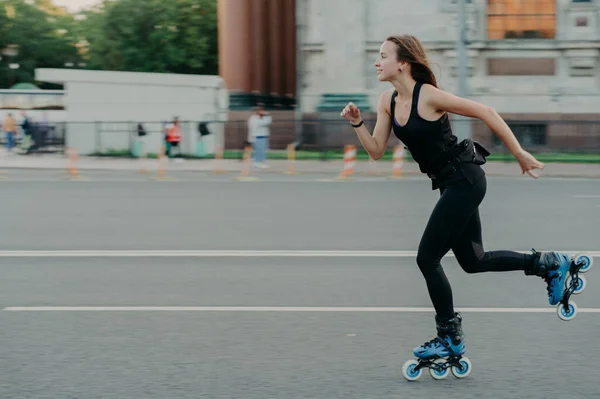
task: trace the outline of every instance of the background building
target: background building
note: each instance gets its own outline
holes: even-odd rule
[[[219,52],[219,75],[225,78],[227,86],[231,94],[231,109],[246,109],[260,102],[283,108],[291,108],[296,94],[296,41],[295,0],[218,0]]]
[[[374,64],[382,42],[388,35],[409,33],[419,37],[426,46],[432,67],[443,89],[458,93],[457,66],[458,11],[455,0],[382,0],[375,2],[364,0],[325,1],[321,0],[220,0],[221,57],[221,73],[234,95],[258,93],[265,94],[283,93],[297,96],[303,114],[337,112],[349,101],[357,102],[364,112],[374,112],[381,91],[388,86],[377,81]],[[598,137],[591,126],[557,124],[554,120],[600,120],[600,75],[599,62],[600,32],[598,28],[600,3],[590,0],[467,0],[468,80],[469,98],[491,105],[510,121],[520,136],[531,144],[548,144],[565,145],[558,137],[566,130],[598,141]],[[292,49],[291,16],[295,13],[297,28],[297,48]],[[295,91],[292,77],[296,53],[298,57],[299,88]],[[474,134],[488,137],[486,128],[474,123]],[[287,82],[283,89],[274,83]]]

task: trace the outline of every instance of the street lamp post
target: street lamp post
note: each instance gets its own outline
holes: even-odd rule
[[[294,147],[298,147],[302,143],[303,117],[302,99],[304,67],[303,47],[304,41],[304,0],[295,0],[296,28],[296,78],[295,123],[295,142],[293,143]]]
[[[467,65],[467,52],[466,43],[467,39],[466,12],[466,0],[458,0],[458,39],[457,43],[458,51],[458,92],[460,97],[467,98],[469,94],[468,92],[467,75],[468,66]],[[457,116],[457,124],[459,128],[456,134],[459,140],[471,137],[471,126],[468,118],[461,116]]]

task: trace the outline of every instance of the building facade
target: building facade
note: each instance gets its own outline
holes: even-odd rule
[[[467,38],[468,97],[494,107],[502,116],[513,121],[600,120],[600,0],[466,0]],[[388,35],[409,34],[417,36],[426,48],[431,65],[441,87],[449,92],[458,93],[457,41],[459,34],[457,0],[316,0],[218,0],[240,11],[245,7],[251,8],[264,1],[270,4],[285,4],[287,12],[295,11],[296,37],[294,51],[290,47],[291,32],[280,36],[286,38],[285,52],[279,55],[288,60],[283,72],[288,78],[288,93],[293,93],[303,114],[337,112],[349,101],[357,102],[365,114],[374,114],[380,94],[389,84],[378,82],[374,65],[382,43]],[[544,137],[556,135],[562,127],[556,124],[529,123],[536,129],[541,129]],[[222,75],[228,83],[236,81],[230,73]],[[576,130],[585,136],[588,128],[577,125]],[[237,84],[230,88],[248,90],[248,86]],[[292,84],[291,72],[297,75],[297,87]],[[294,53],[297,66],[293,71],[291,59]],[[268,74],[273,72],[275,63],[270,61]],[[256,59],[246,64],[255,69]],[[293,24],[287,15],[284,25]],[[594,145],[600,140],[596,133]],[[248,58],[261,53],[254,51]],[[224,72],[231,66],[223,66]]]
[[[496,107],[499,112],[513,114],[600,113],[600,75],[599,62],[600,32],[598,28],[600,5],[599,1],[552,0],[467,0],[468,79],[469,97]],[[305,31],[299,41],[304,57],[303,89],[301,93],[303,108],[308,112],[316,110],[323,105],[323,94],[365,95],[371,109],[375,109],[379,95],[388,86],[377,81],[374,65],[381,43],[388,35],[410,33],[421,39],[426,47],[433,70],[443,88],[456,93],[458,80],[456,41],[458,37],[458,12],[455,0],[380,0],[376,3],[365,0],[324,1],[320,0],[304,0]]]

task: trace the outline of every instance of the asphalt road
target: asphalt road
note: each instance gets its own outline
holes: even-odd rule
[[[411,178],[401,181],[373,178],[347,182],[330,181],[319,176],[286,177],[281,175],[267,176],[256,182],[236,182],[232,176],[215,177],[211,175],[183,174],[175,181],[152,181],[130,174],[88,174],[90,181],[69,181],[23,172],[27,177],[0,180],[0,219],[4,228],[0,232],[0,250],[25,249],[234,249],[413,250],[417,248],[423,229],[439,195],[424,178]],[[597,248],[600,207],[600,184],[594,179],[542,179],[489,177],[487,195],[481,207],[484,242],[489,249],[550,249],[587,250]]]
[[[0,256],[0,340],[0,398],[383,398],[400,397],[495,398],[600,397],[597,386],[600,313],[581,313],[569,323],[560,321],[547,302],[543,280],[519,272],[466,275],[451,257],[443,261],[454,290],[455,305],[463,310],[467,349],[474,370],[466,380],[435,381],[426,374],[415,384],[401,378],[401,367],[416,346],[433,337],[434,323],[424,282],[410,255],[399,257],[100,257],[105,250],[300,250],[414,251],[437,194],[421,179],[338,182],[319,181],[320,176],[267,177],[257,182],[237,182],[228,177],[178,176],[178,180],[157,182],[116,174],[98,174],[85,181],[54,181],[35,171],[0,182],[1,250],[29,250],[21,257]],[[598,251],[597,227],[600,220],[600,187],[586,180],[489,178],[488,196],[483,204],[484,238],[488,249],[554,249]],[[581,309],[600,309],[598,265],[586,275],[589,284],[583,294],[574,298]],[[34,257],[36,250],[96,250],[96,257]],[[373,307],[396,307],[394,312],[368,311]],[[93,310],[100,306],[114,307],[103,311]]]

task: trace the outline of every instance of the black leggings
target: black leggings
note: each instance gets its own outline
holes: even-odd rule
[[[452,290],[440,262],[443,256],[451,249],[461,267],[468,273],[477,273],[493,271],[500,272],[504,271],[523,270],[532,262],[532,255],[509,251],[495,251],[485,252],[482,243],[481,223],[478,207],[485,195],[487,187],[485,175],[481,175],[472,185],[466,178],[441,190],[441,195],[430,217],[419,246],[417,257],[417,263],[425,279],[431,299],[437,315],[441,317],[451,317],[454,313]]]

